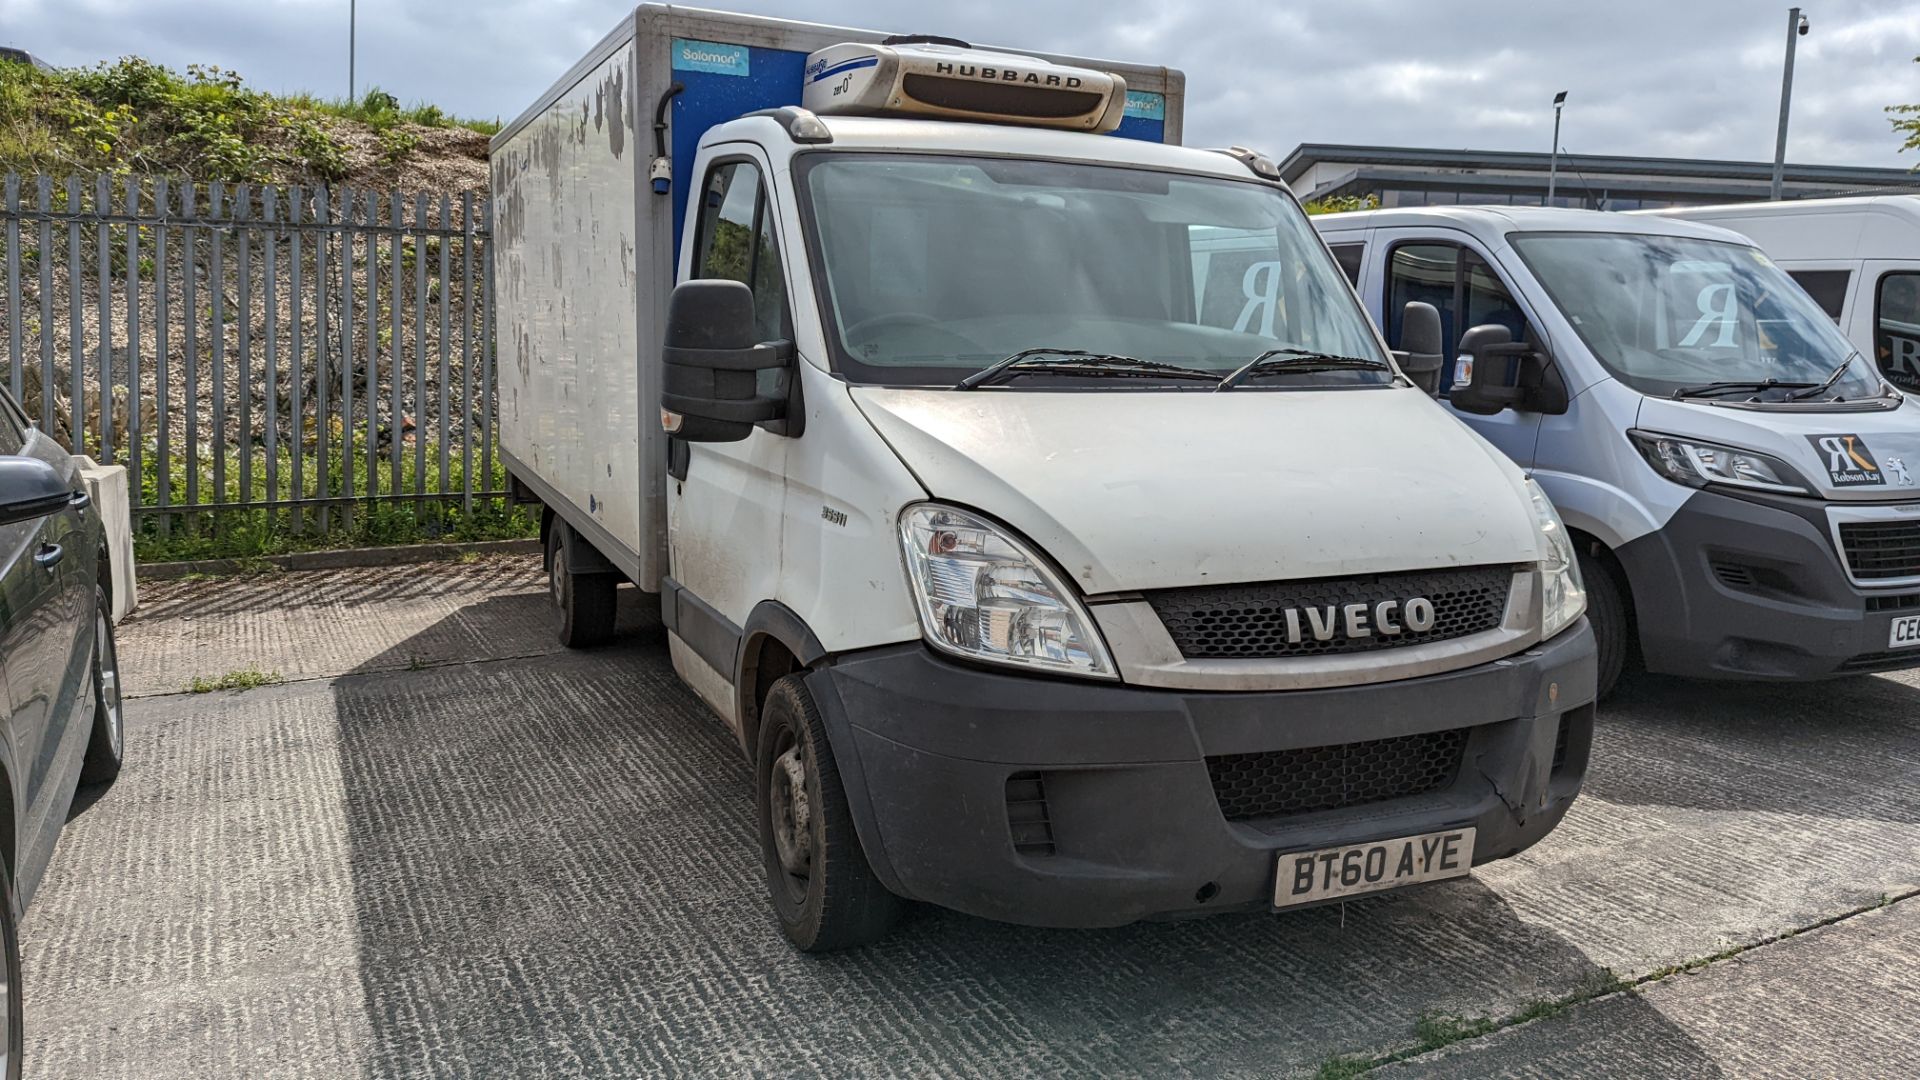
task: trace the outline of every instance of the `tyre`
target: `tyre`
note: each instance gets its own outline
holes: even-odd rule
[[[1623,672],[1632,643],[1632,631],[1623,590],[1611,567],[1583,550],[1578,553],[1578,563],[1588,600],[1588,617],[1596,641],[1598,697],[1605,698],[1611,693]]]
[[[0,1048],[4,1049],[4,1062],[0,1062],[0,1076],[8,1080],[20,1080],[22,1067],[23,1039],[22,973],[13,900],[13,882],[4,865],[0,865],[0,938],[5,939],[0,947],[4,952],[4,986],[0,988],[0,995],[5,998],[0,1014],[4,1017],[5,1029],[0,1041]]]
[[[111,613],[111,605],[104,588],[96,585],[92,678],[95,709],[92,730],[80,773],[80,783],[88,786],[107,784],[116,779],[122,767],[125,737],[120,682]]]
[[[820,714],[799,674],[778,679],[764,704],[755,760],[756,805],[761,845],[774,909],[782,931],[797,948],[806,952],[825,952],[873,943],[887,934],[903,906],[875,877],[853,826],[848,804]]]
[[[577,574],[572,571],[568,554],[571,531],[563,521],[555,520],[549,530],[547,542],[547,563],[551,596],[558,613],[557,637],[568,648],[584,648],[604,643],[613,636],[616,621],[618,577],[610,574]]]

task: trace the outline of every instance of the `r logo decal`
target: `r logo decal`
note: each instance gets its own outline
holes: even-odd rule
[[[1863,440],[1857,434],[1807,435],[1806,437],[1822,460],[1832,484],[1837,487],[1884,485],[1886,481],[1880,466]]]

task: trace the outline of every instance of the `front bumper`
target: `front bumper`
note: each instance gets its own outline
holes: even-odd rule
[[[862,844],[882,882],[903,896],[998,920],[1055,927],[1113,926],[1149,917],[1268,906],[1278,853],[1477,825],[1476,864],[1516,854],[1550,832],[1572,802],[1584,777],[1592,732],[1595,667],[1593,638],[1584,620],[1555,638],[1514,656],[1451,673],[1382,684],[1291,692],[1201,693],[1003,674],[949,661],[916,644],[840,656],[807,678],[824,713]],[[1325,747],[1462,729],[1465,741],[1453,779],[1418,795],[1280,816],[1228,821],[1214,788],[1208,757]],[[1046,845],[1016,844],[1014,819],[1029,820],[1033,792],[1043,790]]]
[[[1693,677],[1751,680],[1807,680],[1920,666],[1920,648],[1898,650],[1889,648],[1890,623],[1897,616],[1920,614],[1920,588],[1863,589],[1850,582],[1836,550],[1824,503],[1803,499],[1700,491],[1693,494],[1664,527],[1625,545],[1615,553],[1629,577],[1643,657],[1649,671]]]

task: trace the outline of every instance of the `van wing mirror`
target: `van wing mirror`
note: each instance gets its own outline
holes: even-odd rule
[[[56,514],[73,503],[75,492],[52,465],[38,458],[27,456],[2,456],[0,460],[0,525],[29,521]]]
[[[1431,395],[1437,395],[1440,372],[1444,359],[1443,329],[1439,312],[1433,304],[1410,300],[1403,309],[1399,339],[1403,349],[1395,352],[1395,359],[1404,374],[1416,385]]]
[[[1503,325],[1487,324],[1469,329],[1460,340],[1448,401],[1460,411],[1478,415],[1493,415],[1510,408],[1522,411],[1561,414],[1567,411],[1569,402],[1564,380],[1544,352],[1527,342],[1513,342],[1512,332]]]
[[[688,441],[727,442],[745,440],[756,425],[782,421],[786,416],[794,351],[789,341],[756,342],[753,292],[745,283],[720,279],[700,279],[679,283],[670,296],[662,353],[661,423],[666,433]],[[773,393],[761,393],[761,371],[781,371]]]

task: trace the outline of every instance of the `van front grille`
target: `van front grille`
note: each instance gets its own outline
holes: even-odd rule
[[[1462,728],[1339,745],[1207,757],[1207,764],[1221,812],[1230,821],[1261,819],[1350,807],[1431,793],[1452,784],[1458,772],[1470,729]]]
[[[1838,528],[1848,567],[1857,580],[1886,580],[1920,576],[1920,521],[1889,521],[1885,522],[1842,522]]]
[[[1372,651],[1458,638],[1498,628],[1503,623],[1516,566],[1494,565],[1464,568],[1324,579],[1166,589],[1148,592],[1145,596],[1185,658],[1266,659]],[[1344,632],[1344,609],[1349,605],[1362,604],[1370,616],[1380,602],[1392,601],[1402,605],[1416,596],[1432,601],[1434,622],[1427,630],[1349,637]],[[1314,636],[1308,608],[1325,622],[1330,611],[1340,628],[1325,641]],[[1300,640],[1294,641],[1286,612],[1293,609]]]

